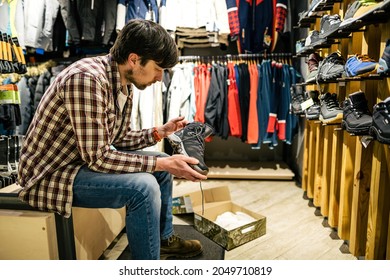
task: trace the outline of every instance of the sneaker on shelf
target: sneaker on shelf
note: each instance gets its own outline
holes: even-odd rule
[[[388,39],[383,53],[380,59],[379,60],[379,64],[378,68],[377,73],[382,74],[384,74],[390,72],[390,39]]]
[[[171,257],[180,258],[188,258],[196,256],[202,253],[203,249],[202,245],[201,245],[200,241],[196,240],[185,240],[176,235],[172,235],[172,236],[165,240],[161,240],[160,257],[162,259],[166,259]]]
[[[321,61],[319,65],[317,79],[318,81],[322,81],[333,80],[340,77],[344,74],[344,69],[345,61],[343,57],[341,55],[339,51],[336,51],[327,56],[326,58]]]
[[[335,93],[331,94],[332,93],[327,92],[320,97],[321,108],[320,113],[319,120],[324,123],[327,124],[341,123],[341,122],[343,118],[343,111],[340,107],[339,103],[337,99],[337,95]]]
[[[390,145],[390,96],[383,101],[373,106],[373,119],[372,124],[369,130],[369,134],[371,135],[380,142],[384,144]]]
[[[310,54],[308,59],[306,63],[307,63],[308,67],[309,74],[306,80],[306,83],[314,83],[316,82],[316,78],[318,73],[318,69],[319,63],[320,62],[322,58],[320,57],[318,53],[313,53],[311,54]]]
[[[212,135],[214,131],[210,125],[199,122],[192,122],[187,124],[184,128],[171,134],[167,138],[173,149],[175,154],[182,154],[188,156],[193,157],[199,160],[198,164],[192,166],[196,171],[204,175],[208,174],[209,169],[206,165],[204,161],[204,155],[205,143],[204,139]]]
[[[309,15],[307,16],[309,16],[313,15],[316,11],[317,7],[324,2],[326,1],[322,0],[312,0],[309,6],[307,14]]]
[[[307,92],[308,97],[312,99],[314,104],[305,110],[305,115],[306,119],[311,120],[317,120],[319,119],[321,106],[320,107],[319,92],[316,90],[311,90]]]
[[[305,39],[301,39],[301,40],[296,41],[295,48],[296,46],[296,52],[297,54],[302,52],[303,50],[304,52],[305,43]]]
[[[369,75],[377,72],[378,64],[377,62],[376,62],[371,58],[367,55],[354,54],[356,55],[350,55],[346,62],[345,67],[345,72],[346,76],[350,77],[359,76],[367,76]]]
[[[321,18],[320,27],[320,32],[319,37],[322,38],[326,38],[336,32],[341,23],[341,19],[339,14],[336,14],[332,15],[325,15]]]
[[[372,116],[368,108],[367,101],[365,97],[364,92],[359,91],[349,95],[347,99],[343,103],[343,120],[340,126],[348,132],[355,135],[368,135],[369,129],[372,123]]]
[[[319,31],[317,30],[311,30],[305,40],[304,50],[306,50],[312,48],[312,46],[320,40],[323,40],[319,38]]]
[[[292,85],[290,89],[291,99],[291,106],[293,114],[299,115],[303,113],[302,107],[301,104],[305,101],[303,89],[301,85]]]
[[[343,20],[340,25],[340,28],[344,28],[349,25],[350,25],[360,19],[361,19],[370,13],[375,12],[373,11],[378,10],[383,7],[384,2],[377,2],[374,0],[356,0],[355,2],[351,3],[347,9],[345,16]]]

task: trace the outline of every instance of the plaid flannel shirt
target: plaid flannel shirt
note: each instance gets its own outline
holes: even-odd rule
[[[119,150],[136,150],[156,144],[151,128],[138,131],[131,131],[130,126],[132,103],[132,93],[129,85],[128,89],[129,93],[125,107],[121,113],[116,99],[122,88],[117,63],[111,59],[110,55],[91,58],[86,58],[74,63],[58,75],[43,96],[27,132],[20,156],[18,175],[18,184],[23,188],[18,197],[43,211],[56,212],[67,217],[71,216],[72,198],[72,187],[75,176],[82,165],[87,165],[93,171],[107,173],[148,172],[154,172],[157,158],[151,156],[133,155],[121,152]],[[115,146],[118,150],[110,148],[111,144]]]

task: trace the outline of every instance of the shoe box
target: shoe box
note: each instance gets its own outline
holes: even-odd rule
[[[194,213],[194,225],[195,229],[227,250],[230,250],[266,234],[266,217],[235,203],[231,200],[230,189],[226,186],[222,186],[196,191],[173,199],[173,214]],[[250,216],[255,220],[233,229],[226,229],[216,223],[217,217],[226,212],[238,213],[240,212]]]

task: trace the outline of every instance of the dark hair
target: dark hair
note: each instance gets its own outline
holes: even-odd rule
[[[120,32],[110,52],[114,60],[123,65],[127,60],[130,53],[135,53],[141,57],[141,65],[145,65],[150,60],[154,60],[162,69],[171,68],[178,63],[178,51],[174,40],[162,26],[152,21],[139,19],[133,19],[128,22]]]

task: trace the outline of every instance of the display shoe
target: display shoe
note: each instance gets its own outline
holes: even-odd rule
[[[380,142],[386,144],[390,145],[390,97],[388,97],[382,102],[380,102],[374,106],[373,113],[373,118],[372,124],[369,130],[369,134],[371,135]]]
[[[388,39],[383,53],[379,61],[378,73],[383,74],[389,72],[390,72],[390,39]]]
[[[345,74],[349,77],[360,76],[364,77],[377,72],[378,64],[377,62],[376,62],[371,58],[367,55],[364,55],[357,54],[349,56],[345,65]]]
[[[320,96],[321,108],[319,119],[322,122],[328,124],[341,123],[343,116],[343,110],[340,108],[339,103],[337,99],[337,95],[334,93],[332,94],[328,92]]]
[[[168,140],[173,148],[175,154],[181,154],[198,159],[200,163],[191,166],[198,172],[204,175],[207,175],[209,170],[204,161],[204,155],[205,143],[204,139],[210,136],[214,133],[214,129],[210,125],[199,122],[192,122],[187,124],[184,128],[168,136]]]
[[[323,81],[332,80],[341,77],[344,73],[344,69],[345,61],[340,52],[336,51],[327,56],[319,65],[318,70],[317,80],[319,81]]]
[[[294,85],[290,87],[291,99],[291,106],[293,114],[299,115],[303,113],[302,107],[301,104],[305,101],[303,89],[301,85]]]
[[[339,14],[336,14],[332,15],[325,15],[321,18],[320,27],[320,32],[319,37],[322,38],[326,38],[336,32],[341,22],[341,19]]]
[[[170,257],[181,258],[188,258],[196,256],[202,253],[203,249],[202,245],[201,245],[200,241],[196,240],[185,240],[176,235],[172,235],[172,236],[165,240],[161,240],[160,257],[162,259],[166,259]]]
[[[316,82],[316,78],[318,73],[318,69],[319,63],[320,62],[322,58],[320,57],[318,53],[313,53],[311,54],[310,54],[308,59],[306,63],[307,63],[309,72],[308,76],[306,80],[306,83],[314,83]]]
[[[306,109],[305,111],[305,115],[306,119],[311,120],[318,120],[319,118],[321,108],[320,103],[318,96],[319,96],[319,92],[316,90],[310,90],[307,94],[309,95],[307,96],[313,100],[313,105]]]
[[[357,135],[363,135],[368,134],[370,127],[372,123],[372,116],[368,109],[367,101],[363,92],[359,91],[354,93],[349,95],[349,96],[343,103],[343,119],[341,125],[343,129],[352,134]]]

